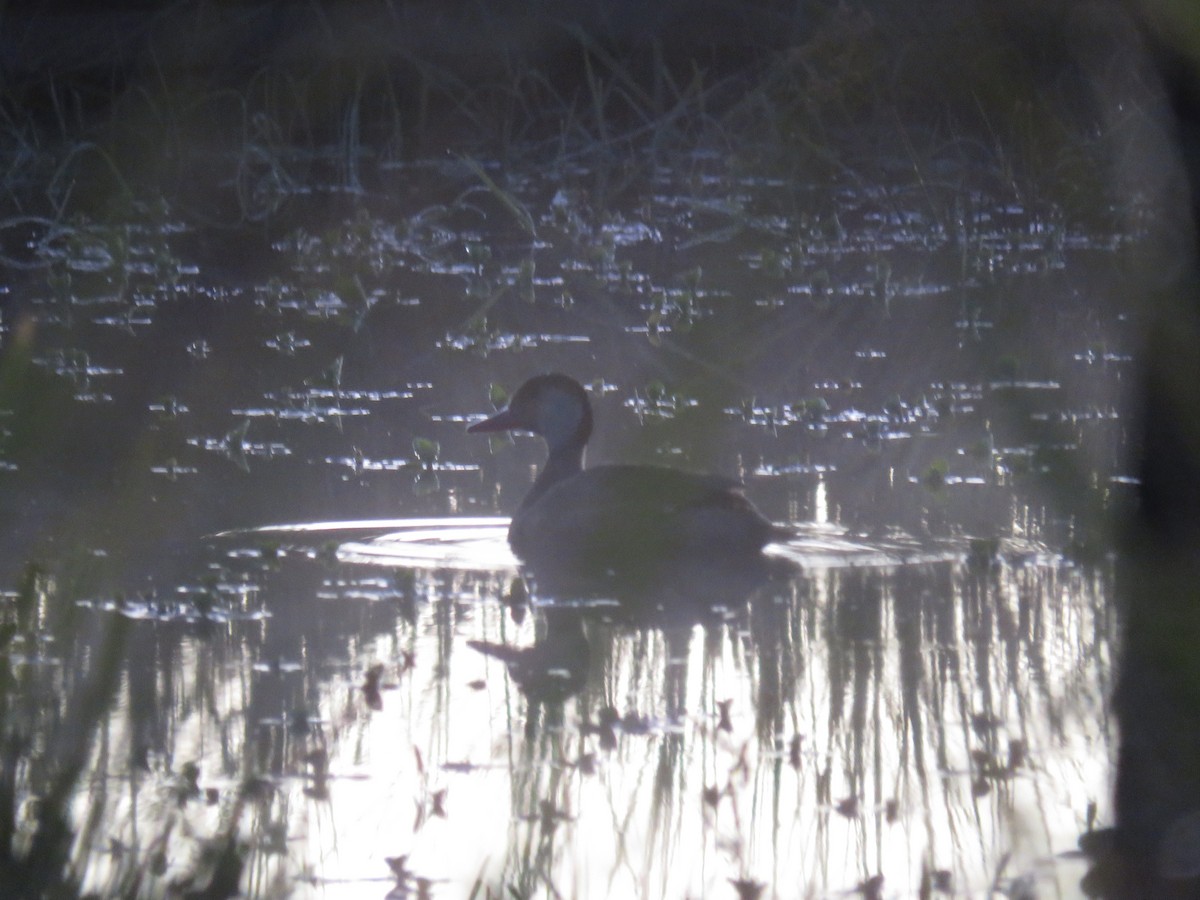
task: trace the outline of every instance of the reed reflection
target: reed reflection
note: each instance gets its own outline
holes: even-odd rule
[[[133,602],[89,602],[86,617],[127,623],[134,651],[122,665],[112,708],[97,708],[100,741],[71,802],[82,891],[150,896],[235,886],[251,895],[352,896],[377,882],[448,896],[554,891],[579,897],[720,895],[761,886],[766,894],[1015,890],[1026,882],[1071,895],[1081,872],[1056,857],[1106,811],[1113,734],[1104,702],[1114,628],[1107,607],[1110,573],[1012,554],[915,565],[801,566],[769,557],[750,567],[696,562],[600,580],[529,569],[520,574],[339,564],[316,548],[221,546],[196,571],[219,572],[212,607],[195,621],[146,619]],[[22,664],[25,696],[72,695],[59,669]],[[27,801],[46,796],[46,767],[12,768],[15,795]],[[51,734],[44,717],[28,719],[31,733]]]
[[[512,843],[505,878],[526,887],[530,878],[596,895],[615,888],[683,894],[718,890],[721,883],[807,885],[809,890],[880,890],[884,882],[917,890],[969,890],[1047,881],[1070,893],[1081,872],[1049,862],[1092,823],[1107,791],[1105,761],[1111,736],[1100,689],[1112,627],[1102,602],[1108,575],[1042,564],[986,559],[910,567],[768,572],[739,594],[713,595],[711,570],[690,584],[693,592],[646,584],[605,606],[574,606],[570,621],[586,633],[593,669],[576,696],[576,717],[566,714],[544,733],[526,728],[527,752],[513,788],[525,840],[534,828],[533,810],[571,810],[554,820],[557,851],[533,857]],[[584,877],[597,870],[624,874],[603,886]],[[528,767],[552,770],[557,777],[539,781]]]

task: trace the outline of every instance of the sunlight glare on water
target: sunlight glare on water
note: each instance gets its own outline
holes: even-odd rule
[[[826,896],[879,872],[892,884],[914,883],[924,868],[948,870],[960,892],[980,892],[995,879],[999,854],[1009,853],[1010,872],[1065,887],[1080,873],[1050,860],[1074,846],[1089,800],[1103,803],[1109,775],[1097,750],[1112,741],[1101,692],[1084,687],[1109,654],[1097,583],[1069,567],[1029,565],[974,574],[955,562],[902,567],[865,566],[819,569],[772,582],[742,609],[724,608],[698,619],[639,625],[632,611],[603,607],[583,620],[591,656],[584,690],[560,707],[525,698],[501,662],[461,647],[447,657],[440,623],[454,597],[477,597],[453,633],[527,647],[537,640],[533,619],[517,625],[498,595],[504,583],[461,574],[440,582],[414,624],[360,647],[361,666],[392,657],[401,634],[417,662],[364,718],[360,700],[337,689],[324,695],[321,715],[336,748],[329,762],[332,798],[326,806],[305,801],[296,782],[294,802],[313,817],[301,859],[321,860],[322,896],[351,896],[388,856],[409,854],[413,872],[436,883],[444,896],[467,896],[477,878],[552,883],[580,898],[651,891],[661,896],[710,895],[740,876],[766,878]]]

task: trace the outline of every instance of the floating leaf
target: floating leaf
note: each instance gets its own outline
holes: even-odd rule
[[[437,461],[440,453],[440,447],[439,443],[433,440],[422,437],[417,437],[413,439],[412,446],[414,454],[419,462],[426,466],[431,465]]]

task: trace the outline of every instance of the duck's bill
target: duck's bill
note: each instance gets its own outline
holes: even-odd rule
[[[470,425],[467,430],[468,433],[495,432],[523,428],[521,424],[509,409],[505,409],[487,419]]]

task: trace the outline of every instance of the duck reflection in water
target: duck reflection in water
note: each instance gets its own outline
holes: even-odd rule
[[[709,561],[667,561],[654,568],[599,574],[564,573],[561,569],[540,570],[527,566],[517,582],[530,585],[528,599],[539,623],[534,645],[525,647],[479,640],[467,641],[473,649],[504,662],[509,675],[529,703],[526,736],[532,739],[542,713],[546,727],[562,727],[564,701],[587,690],[593,658],[608,659],[613,649],[603,645],[622,632],[658,630],[664,635],[670,660],[687,660],[696,625],[719,626],[734,620],[742,621],[758,598],[765,597],[773,585],[788,583],[782,572],[792,568],[784,561],[761,558],[749,563],[717,558]],[[683,684],[687,674],[677,665],[670,665],[662,672],[667,720],[677,721],[685,714]],[[514,619],[522,618],[526,609],[509,607]]]
[[[650,465],[606,465],[584,469],[584,451],[594,423],[588,395],[578,382],[562,373],[534,376],[519,387],[504,410],[469,427],[468,432],[526,431],[541,436],[549,449],[546,462],[512,518],[508,538],[513,551],[530,567],[574,572],[631,571],[686,557],[748,560],[757,557],[768,542],[787,536],[770,522],[744,496],[736,480]]]
[[[468,640],[469,646],[504,663],[512,680],[531,702],[556,704],[580,692],[586,681],[591,651],[583,627],[581,609],[545,607],[542,611],[539,633],[533,646],[524,647],[479,640]]]
[[[514,514],[508,534],[510,546],[524,564],[523,572],[544,625],[531,648],[473,640],[469,646],[504,662],[511,677],[533,706],[546,706],[548,722],[561,716],[561,702],[585,689],[592,654],[588,634],[597,627],[659,628],[686,644],[695,623],[720,621],[745,606],[770,576],[771,563],[760,552],[769,541],[787,537],[745,498],[735,480],[652,465],[608,465],[585,469],[582,458],[594,424],[591,405],[584,387],[564,374],[546,374],[529,379],[516,392],[505,409],[467,429],[472,433],[523,431],[542,436],[549,450],[546,462]]]

